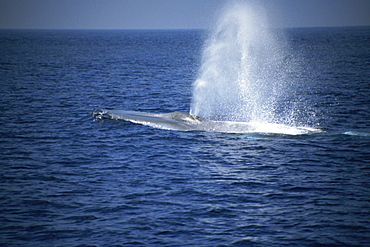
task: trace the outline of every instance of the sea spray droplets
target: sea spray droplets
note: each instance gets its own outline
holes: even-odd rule
[[[191,114],[212,120],[246,121],[269,122],[278,122],[275,112],[277,100],[284,91],[285,77],[282,69],[283,61],[283,47],[274,34],[268,27],[263,11],[255,6],[238,3],[228,7],[221,17],[216,27],[211,34],[205,47],[198,79],[194,82],[193,97],[191,109]]]

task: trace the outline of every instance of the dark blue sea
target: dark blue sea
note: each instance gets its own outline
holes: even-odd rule
[[[307,108],[301,112],[310,116],[306,124],[322,131],[303,135],[253,133],[222,133],[202,131],[180,131],[160,129],[124,121],[93,118],[92,111],[103,108],[158,113],[179,111],[189,112],[192,96],[192,84],[197,77],[207,31],[198,30],[0,30],[0,246],[370,246],[370,27],[344,27],[339,28],[297,28],[285,30],[289,55],[299,58],[302,68],[291,73],[292,83],[299,85],[289,94]]]

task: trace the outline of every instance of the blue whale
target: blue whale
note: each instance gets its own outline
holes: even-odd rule
[[[98,109],[99,110],[94,110],[92,114],[95,119],[100,120],[108,119],[113,120],[121,120],[162,129],[182,131],[201,131],[214,132],[237,133],[252,133],[297,135],[319,132],[323,132],[321,130],[309,127],[300,127],[290,126],[283,124],[272,123],[254,122],[217,121],[209,120],[183,112],[157,113],[151,113],[135,111],[116,110]]]

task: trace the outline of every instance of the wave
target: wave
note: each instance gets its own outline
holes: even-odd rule
[[[359,136],[366,137],[370,137],[370,133],[364,132],[350,131],[346,131],[348,132],[344,132],[343,134],[353,136]]]
[[[107,119],[128,121],[134,123],[150,126],[155,128],[182,131],[203,131],[212,132],[235,133],[251,133],[274,134],[299,135],[323,132],[319,129],[303,126],[299,127],[282,124],[273,123],[253,122],[218,121],[209,120],[183,112],[159,113],[160,114],[135,111],[116,110],[98,109],[99,110],[94,110],[92,114],[95,119],[100,120]]]

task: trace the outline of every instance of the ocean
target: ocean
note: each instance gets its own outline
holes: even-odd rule
[[[287,104],[285,110],[293,106],[298,125],[312,128],[320,131],[297,134],[252,131],[247,133],[226,133],[222,131],[173,130],[115,119],[93,117],[93,112],[99,109],[121,110],[159,114],[173,112],[189,112],[192,104],[193,83],[199,76],[204,45],[209,33],[203,30],[0,30],[0,168],[0,246],[370,246],[370,27],[333,27],[328,28],[292,28],[284,30],[288,56],[295,58],[299,65],[288,77],[291,86],[284,89],[292,104]]]

